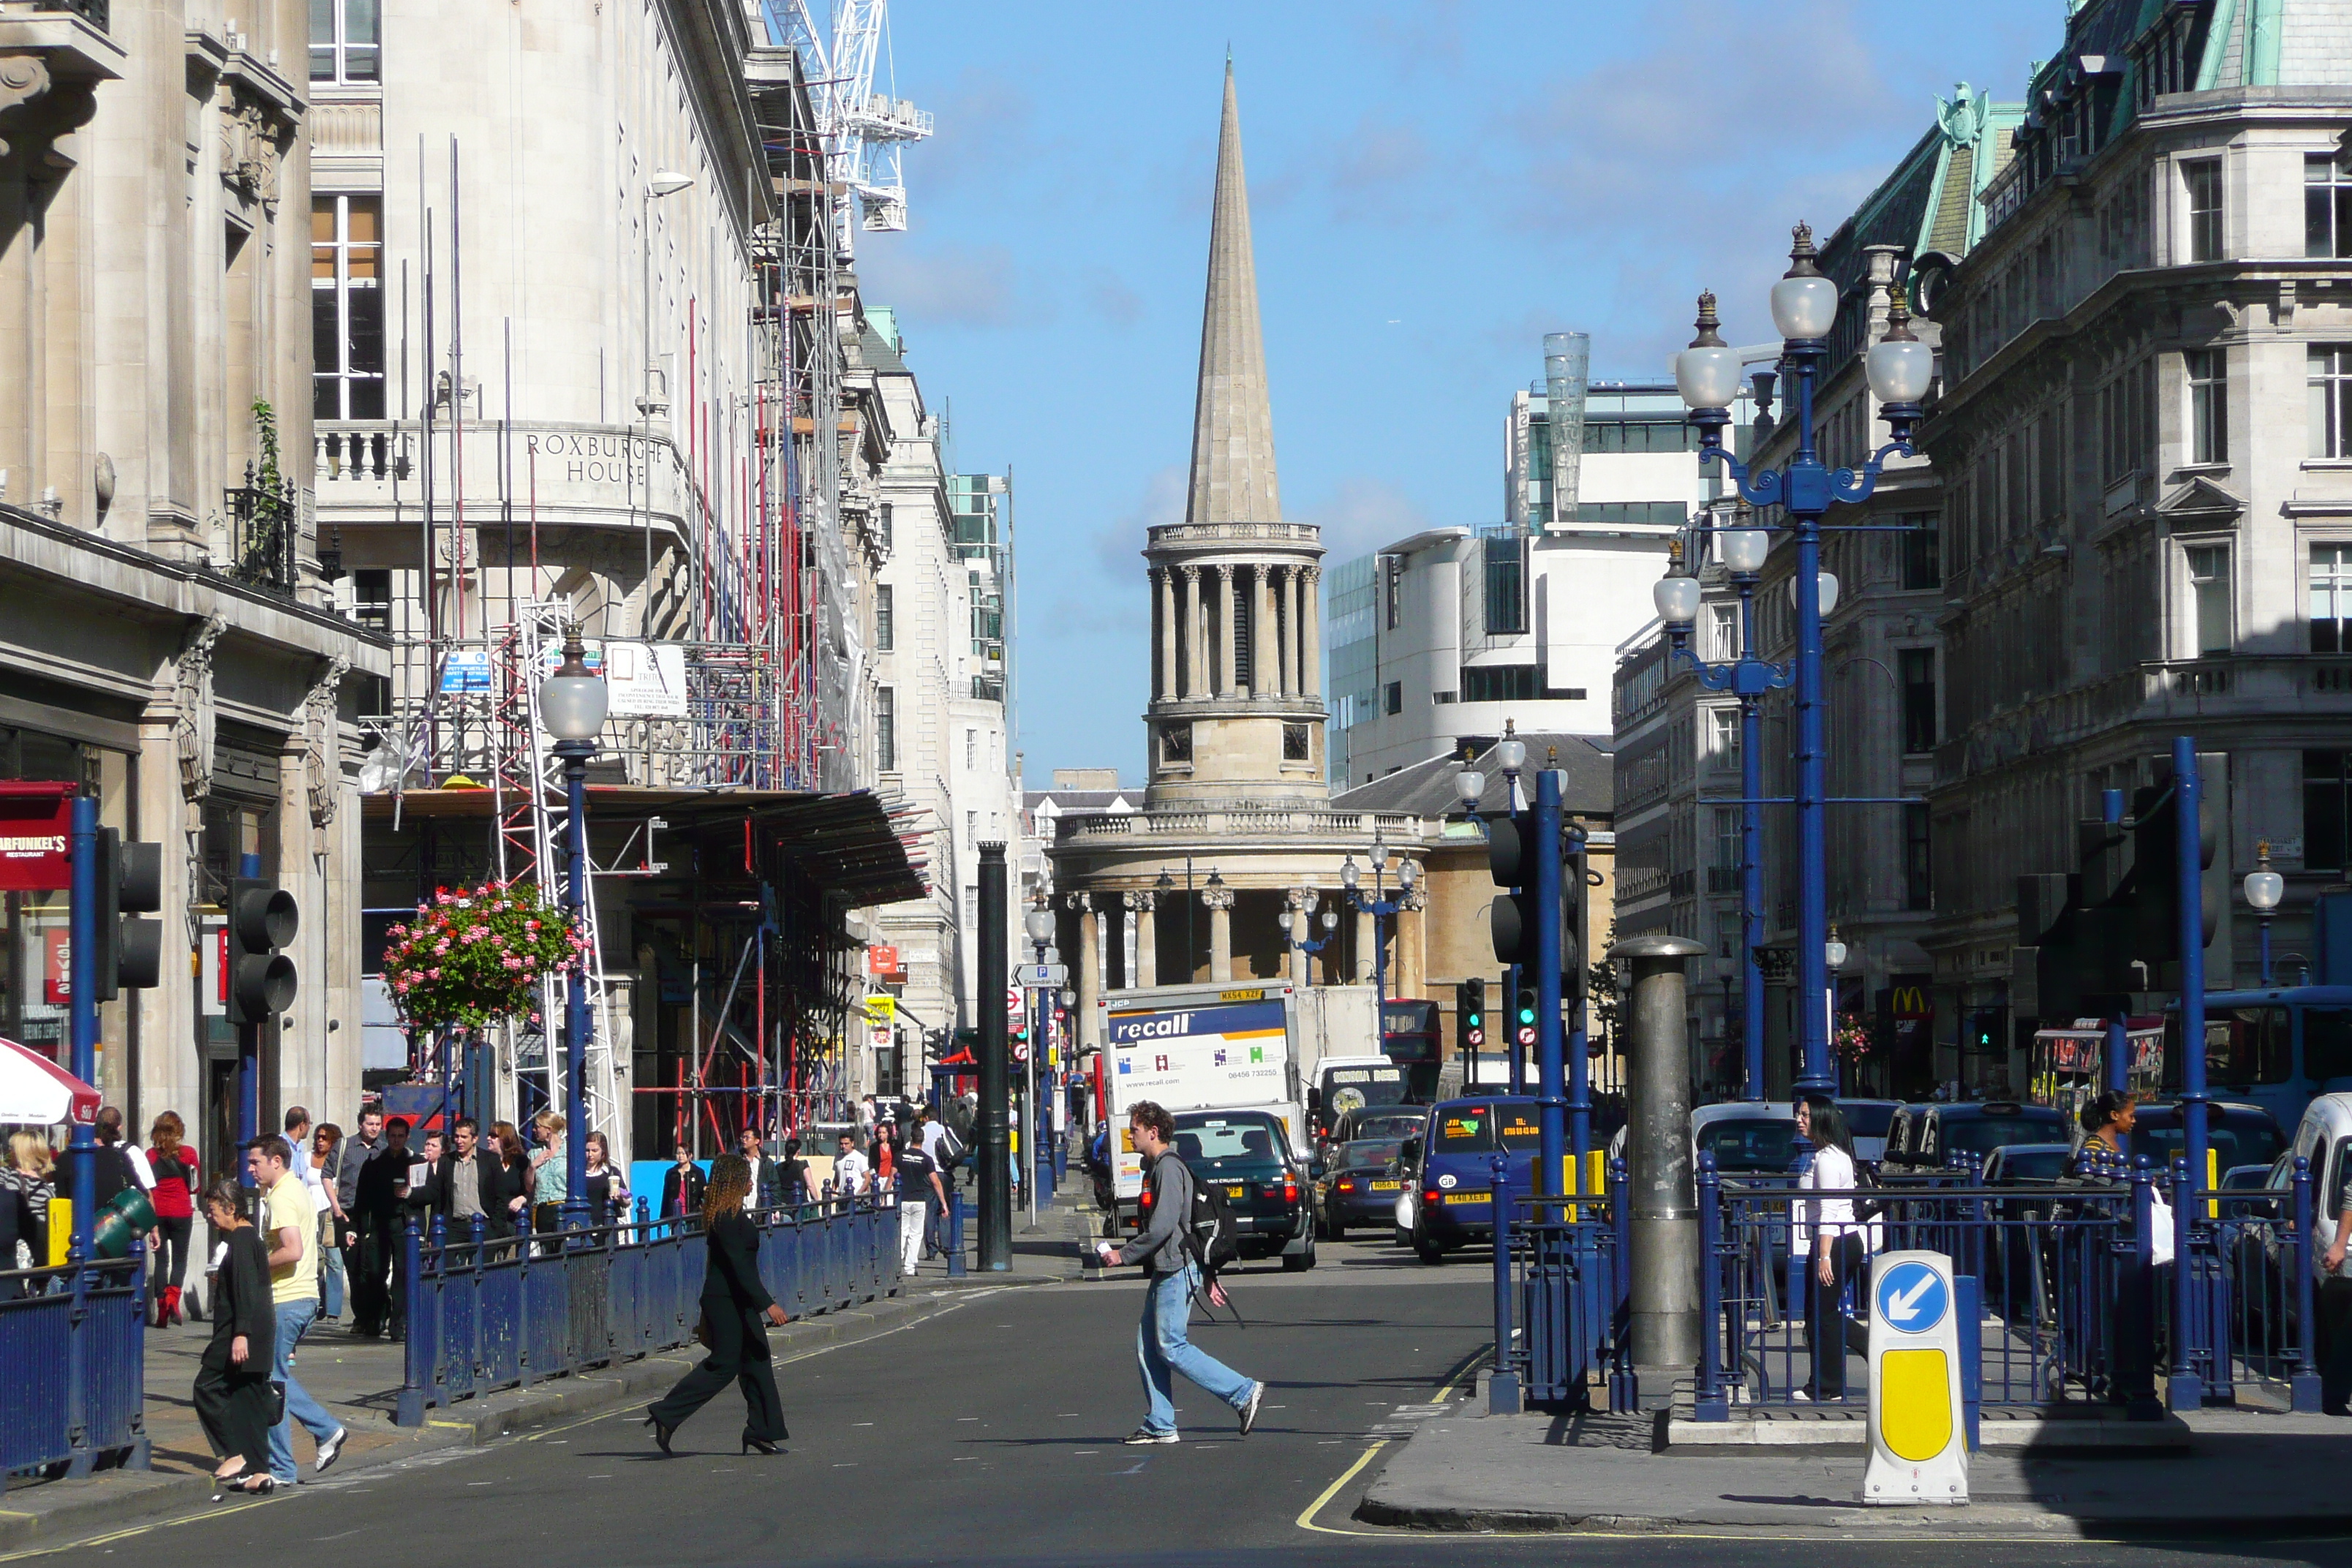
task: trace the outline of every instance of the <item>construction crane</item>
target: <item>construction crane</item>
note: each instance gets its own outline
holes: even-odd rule
[[[855,196],[865,230],[895,233],[907,227],[907,201],[900,160],[903,144],[930,136],[933,116],[889,92],[874,89],[877,61],[889,86],[896,87],[890,58],[887,0],[833,0],[830,39],[817,25],[809,0],[761,0],[772,42],[799,48],[807,65],[811,94],[828,162],[828,177],[842,189],[836,210],[845,218],[848,201]],[[852,225],[839,225],[842,252],[850,253]]]

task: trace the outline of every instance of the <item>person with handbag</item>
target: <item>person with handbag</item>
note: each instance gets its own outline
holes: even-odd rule
[[[268,1251],[259,1233],[243,1212],[243,1190],[233,1178],[214,1181],[205,1192],[205,1207],[214,1235],[223,1239],[226,1251],[213,1289],[213,1335],[202,1354],[193,1393],[194,1409],[209,1444],[219,1460],[213,1476],[224,1491],[268,1493],[277,1484],[270,1471],[269,1436],[278,1417],[277,1385],[272,1382],[270,1348],[276,1340],[273,1288]]]
[[[657,1445],[667,1456],[676,1429],[732,1381],[740,1386],[747,1408],[741,1451],[776,1455],[788,1435],[775,1383],[762,1319],[781,1327],[790,1320],[762,1285],[758,1269],[759,1231],[745,1211],[751,1194],[751,1166],[740,1155],[728,1154],[715,1160],[702,1211],[706,1233],[706,1273],[701,1298],[702,1321],[697,1335],[710,1349],[709,1358],[684,1376],[663,1399],[650,1406],[645,1424],[653,1426]]]

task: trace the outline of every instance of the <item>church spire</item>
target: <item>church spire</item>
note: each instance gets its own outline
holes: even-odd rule
[[[1281,517],[1234,81],[1230,54],[1226,66],[1186,520],[1195,523],[1280,521]]]

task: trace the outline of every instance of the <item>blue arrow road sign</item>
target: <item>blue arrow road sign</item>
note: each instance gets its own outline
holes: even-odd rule
[[[1943,1277],[1928,1264],[1907,1260],[1884,1271],[1877,1280],[1875,1293],[1876,1310],[1879,1317],[1895,1331],[1915,1334],[1927,1332],[1941,1322],[1949,1308],[1950,1292]]]

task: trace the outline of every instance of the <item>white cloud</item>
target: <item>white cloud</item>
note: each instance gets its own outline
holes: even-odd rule
[[[919,247],[905,241],[877,243],[871,237],[860,247],[858,264],[865,298],[875,303],[892,306],[912,323],[1000,327],[1037,319],[1041,312],[1021,300],[1013,251],[1003,246]]]

